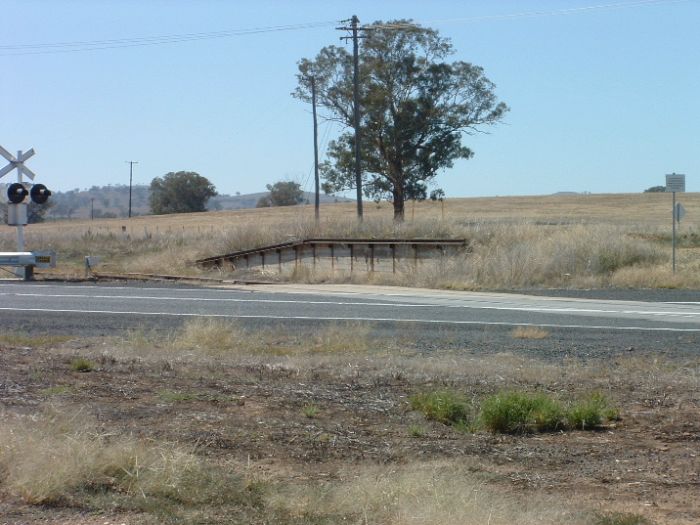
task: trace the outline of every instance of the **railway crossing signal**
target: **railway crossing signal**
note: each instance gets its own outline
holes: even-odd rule
[[[15,157],[0,145],[0,155],[7,160],[8,164],[0,169],[0,179],[17,169],[17,181],[9,185],[7,192],[7,197],[9,201],[8,210],[8,225],[17,227],[17,252],[4,252],[0,258],[0,265],[19,266],[18,275],[29,281],[33,275],[33,268],[44,260],[47,256],[43,254],[39,256],[33,253],[25,252],[24,244],[24,227],[27,223],[27,205],[24,201],[28,195],[35,204],[45,204],[52,192],[42,184],[34,184],[28,191],[23,182],[23,175],[33,181],[36,175],[33,171],[25,166],[25,162],[36,154],[33,148],[25,152],[19,151]],[[55,265],[55,256],[53,260]]]
[[[31,200],[37,204],[42,204],[46,203],[48,199],[51,195],[51,191],[42,184],[36,184],[31,187],[30,196]]]
[[[25,198],[29,193],[23,184],[17,183],[13,183],[8,187],[7,192],[8,200],[13,204],[19,204],[23,202]]]

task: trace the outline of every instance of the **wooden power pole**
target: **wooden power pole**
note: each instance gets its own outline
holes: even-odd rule
[[[317,223],[320,219],[320,189],[319,172],[318,149],[318,131],[316,105],[316,92],[315,79],[312,75],[311,79],[312,97],[313,131],[314,141],[314,162],[315,184],[315,219]]]
[[[361,152],[360,143],[361,139],[360,132],[360,112],[359,89],[359,38],[361,38],[358,33],[362,28],[359,27],[359,18],[354,14],[350,20],[350,26],[336,28],[340,30],[351,31],[351,36],[345,37],[341,37],[341,39],[352,39],[353,43],[353,120],[355,139],[354,151],[355,155],[355,174],[357,193],[357,212],[359,220],[363,219],[362,185]]]

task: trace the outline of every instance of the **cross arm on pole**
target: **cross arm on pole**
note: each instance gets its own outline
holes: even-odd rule
[[[0,155],[6,159],[9,163],[8,165],[0,169],[0,178],[8,174],[16,168],[18,171],[18,175],[26,175],[29,179],[34,180],[36,174],[30,169],[25,166],[24,162],[35,155],[35,150],[32,148],[24,152],[18,152],[17,158],[1,146],[0,147]]]
[[[12,163],[16,162],[17,159],[9,152],[1,146],[0,147],[0,155],[1,155],[7,160]],[[33,151],[33,149],[29,151]]]
[[[16,160],[21,163],[27,160],[33,156],[34,156],[35,152],[36,151],[32,148],[31,148],[27,151],[22,153],[22,155]]]
[[[29,179],[33,180],[36,176],[36,174],[28,168],[22,164],[17,164],[17,168],[20,173],[27,176]]]
[[[14,162],[9,162],[11,163],[1,169],[0,170],[0,178],[1,178],[9,173],[14,170],[16,166]]]

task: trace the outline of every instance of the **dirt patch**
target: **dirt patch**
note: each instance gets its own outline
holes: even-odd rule
[[[407,352],[390,346],[346,355],[309,353],[303,348],[275,352],[271,343],[268,353],[200,353],[196,350],[151,349],[147,352],[110,339],[91,339],[48,346],[0,346],[0,406],[2,418],[32,414],[49,405],[95,419],[102,433],[132,436],[152,442],[176,443],[216,462],[233,462],[255,471],[258,477],[280,484],[312,484],[346,480],[366,468],[446,460],[463,464],[499,493],[553,498],[563,506],[587,512],[633,512],[660,524],[700,523],[700,423],[699,360],[683,353],[681,357],[625,356],[552,362],[493,351],[475,354],[462,350]],[[517,436],[465,431],[426,420],[411,408],[408,399],[412,394],[438,388],[453,388],[475,400],[505,389],[547,392],[566,400],[591,391],[603,391],[620,410],[621,420],[592,431],[560,432]],[[146,523],[148,516],[140,513],[31,506],[0,483],[0,524],[39,523]],[[95,366],[89,373],[73,370],[70,363],[78,356],[90,360]],[[546,338],[526,343],[542,349],[557,343]]]

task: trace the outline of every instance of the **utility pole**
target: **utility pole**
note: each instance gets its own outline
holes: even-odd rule
[[[17,247],[18,252],[24,252],[25,248],[24,225],[19,223],[17,226]],[[17,171],[17,183],[24,185],[23,184],[23,171],[20,167]],[[20,149],[17,153],[17,159],[23,158],[23,153]],[[27,269],[26,267],[21,270],[22,276],[26,279],[26,273]],[[25,220],[20,222],[26,222]]]
[[[360,222],[363,218],[362,187],[361,152],[360,149],[360,117],[359,94],[359,45],[358,40],[363,37],[358,36],[358,31],[364,29],[358,27],[359,20],[355,14],[350,20],[350,27],[340,27],[336,29],[340,30],[351,31],[352,36],[340,38],[346,40],[352,38],[353,42],[353,120],[355,135],[355,173],[357,192],[357,212]]]
[[[318,131],[316,105],[316,94],[315,77],[311,76],[312,100],[313,127],[314,143],[314,161],[315,183],[315,219],[317,223],[320,219],[320,192],[319,173],[318,150]]]
[[[138,164],[138,161],[126,161],[130,166],[130,170],[129,193],[128,217],[131,218],[132,214],[132,188],[133,170],[133,166],[134,164]]]

